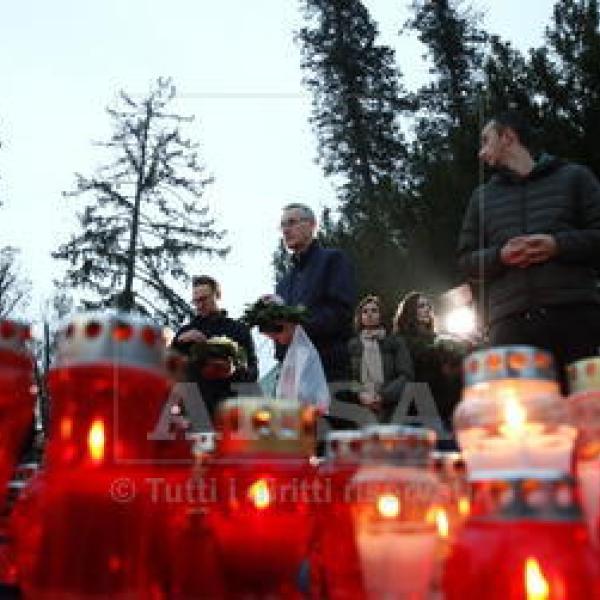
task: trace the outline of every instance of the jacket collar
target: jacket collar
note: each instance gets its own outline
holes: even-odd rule
[[[296,267],[301,268],[305,266],[309,259],[314,253],[319,246],[318,242],[314,239],[309,246],[305,250],[301,252],[295,253],[292,256],[292,264]]]
[[[539,178],[557,169],[563,164],[562,160],[546,153],[542,153],[538,157],[531,172],[524,177],[507,168],[500,168],[492,178],[492,179],[499,182],[510,183],[518,183]]]
[[[208,315],[198,315],[200,314],[195,315],[194,320],[195,321],[205,322],[218,321],[226,317],[228,311],[220,309],[215,312],[211,313]]]

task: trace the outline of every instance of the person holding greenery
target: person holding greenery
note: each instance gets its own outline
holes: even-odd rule
[[[318,352],[305,331],[303,325],[309,317],[309,311],[302,306],[289,306],[277,295],[266,295],[246,309],[243,320],[249,327],[257,326],[260,332],[268,336],[277,344],[286,346],[287,350],[279,371],[275,391],[275,397],[297,400],[300,404],[314,406],[322,415],[328,412],[330,397],[322,363]]]
[[[415,372],[415,381],[427,383],[433,396],[437,409],[445,427],[450,431],[453,411],[460,398],[462,386],[461,367],[463,358],[472,350],[470,343],[459,339],[438,334],[435,330],[435,317],[431,300],[423,292],[413,291],[404,296],[398,306],[393,321],[393,332],[402,336],[408,347],[413,361]]]

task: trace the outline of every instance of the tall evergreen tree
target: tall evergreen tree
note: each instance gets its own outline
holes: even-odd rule
[[[537,98],[535,83],[532,78],[532,72],[530,63],[525,56],[509,42],[504,40],[493,34],[489,41],[489,52],[485,62],[485,92],[482,98],[481,116],[484,121],[489,116],[512,108],[516,109],[529,119],[534,126],[538,123]]]
[[[410,152],[412,207],[417,222],[410,246],[408,264],[412,267],[407,278],[418,287],[426,286],[431,291],[439,291],[457,282],[455,255],[456,242],[466,202],[477,181],[478,168],[476,143],[481,125],[480,112],[482,89],[482,68],[487,34],[478,27],[478,15],[463,7],[460,1],[440,0],[433,2],[420,0],[413,2],[414,16],[404,27],[414,31],[425,46],[431,65],[432,81],[417,92],[419,112],[415,128],[415,138]]]
[[[345,190],[351,190],[353,194],[370,194],[383,177],[399,179],[401,163],[405,155],[405,149],[398,125],[399,112],[407,106],[407,99],[401,86],[392,48],[376,44],[378,29],[360,0],[302,0],[306,24],[297,35],[302,47],[302,68],[305,72],[304,82],[313,97],[312,121],[319,141],[319,160],[326,174],[339,176]]]
[[[182,136],[180,125],[193,119],[169,112],[169,105],[175,96],[175,88],[168,79],[159,79],[146,97],[138,100],[124,92],[120,94],[120,106],[107,110],[114,123],[114,131],[109,142],[102,144],[116,157],[92,176],[77,175],[77,188],[64,196],[91,198],[79,216],[81,231],[54,252],[53,257],[70,261],[65,280],[67,284],[93,291],[96,297],[84,301],[86,307],[116,305],[125,310],[137,309],[169,324],[179,323],[189,312],[188,304],[171,288],[174,281],[189,282],[184,260],[199,254],[225,256],[229,249],[219,244],[225,232],[214,230],[214,221],[208,217],[208,207],[201,202],[205,187],[211,182],[198,160],[197,145]]]
[[[597,133],[600,129],[600,15],[598,0],[558,0],[553,9],[553,23],[545,29],[547,44],[533,53],[531,60],[532,79],[537,93],[540,121],[543,132],[545,144],[552,152],[588,165],[600,176],[600,148],[597,141]]]
[[[302,47],[302,67],[305,73],[304,81],[313,98],[312,121],[318,139],[319,159],[327,176],[334,176],[339,183],[339,197],[338,218],[334,220],[329,212],[323,220],[322,238],[324,242],[344,248],[351,254],[357,267],[358,279],[362,292],[375,291],[382,293],[398,280],[398,264],[402,257],[406,237],[406,223],[395,216],[402,211],[404,198],[406,146],[399,125],[400,115],[412,107],[412,100],[403,88],[393,49],[377,43],[378,30],[361,0],[302,0],[306,25],[297,35]]]

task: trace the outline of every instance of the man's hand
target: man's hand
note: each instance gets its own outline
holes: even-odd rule
[[[186,343],[191,342],[202,343],[207,341],[207,338],[201,331],[194,329],[187,331],[182,334],[177,338],[177,342],[181,342]]]
[[[551,235],[545,234],[535,234],[527,236],[526,241],[527,244],[526,255],[530,264],[542,263],[548,260],[557,254],[558,248],[555,238]]]
[[[508,266],[512,266],[525,267],[529,265],[529,261],[526,254],[527,248],[527,240],[528,236],[518,236],[508,240],[501,249],[500,256],[502,263]]]
[[[502,262],[509,266],[516,266],[522,268],[528,267],[530,265],[545,262],[557,254],[558,249],[556,241],[552,235],[546,234],[532,234],[512,238],[502,247],[500,255]]]

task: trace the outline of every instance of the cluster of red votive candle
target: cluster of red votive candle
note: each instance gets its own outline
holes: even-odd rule
[[[423,428],[376,424],[360,430],[328,433],[325,459],[314,458],[317,414],[294,401],[236,397],[219,409],[217,434],[191,435],[170,409],[174,388],[160,328],[141,317],[106,312],[82,314],[71,318],[59,332],[57,358],[47,378],[52,410],[43,466],[19,499],[10,518],[12,573],[0,576],[18,585],[24,597],[255,598],[484,598],[537,600],[591,598],[598,595],[598,521],[600,509],[600,358],[574,364],[569,371],[573,394],[567,399],[561,397],[549,355],[528,347],[505,347],[476,352],[465,360],[465,391],[455,416],[456,434],[463,453],[435,453],[435,434]],[[0,456],[0,487],[5,490],[33,416],[33,362],[26,344],[29,329],[13,321],[0,321],[0,397],[3,450]]]

